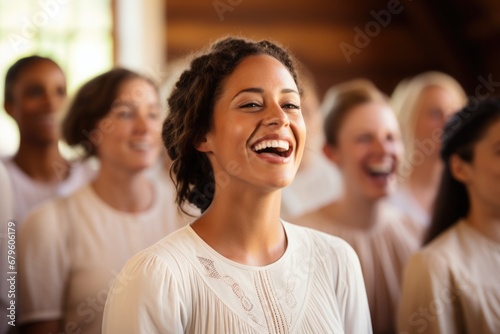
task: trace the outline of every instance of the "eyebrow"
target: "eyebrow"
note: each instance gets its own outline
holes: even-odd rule
[[[264,93],[264,89],[256,87],[250,87],[252,88],[247,88],[240,91],[236,94],[233,96],[232,100],[233,100],[238,96],[243,93],[249,92],[252,93],[257,93],[261,94]],[[296,90],[289,88],[285,88],[281,90],[281,94],[294,93],[300,96],[300,95]]]

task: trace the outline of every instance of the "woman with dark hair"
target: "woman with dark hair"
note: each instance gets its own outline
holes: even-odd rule
[[[300,162],[305,140],[305,127],[300,108],[300,94],[293,60],[283,49],[268,41],[256,42],[233,38],[217,41],[206,53],[194,58],[189,69],[182,74],[169,100],[170,112],[164,124],[163,139],[173,163],[172,173],[177,183],[177,199],[180,206],[186,201],[197,205],[203,212],[200,218],[132,258],[120,274],[127,278],[126,282],[117,281],[107,301],[103,329],[105,333],[372,333],[364,286],[358,260],[352,249],[340,239],[280,221],[281,189],[292,181]]]
[[[62,332],[101,333],[102,314],[109,287],[126,261],[136,253],[158,241],[162,236],[178,228],[183,223],[176,212],[174,195],[150,180],[146,170],[157,162],[161,147],[161,128],[162,120],[157,87],[151,80],[131,71],[117,68],[107,72],[91,80],[81,87],[71,104],[63,124],[64,139],[72,146],[81,146],[85,156],[96,156],[100,164],[99,173],[92,182],[67,197],[46,203],[30,213],[19,233],[19,305],[18,322],[21,326],[21,332],[32,333],[57,333]]]
[[[19,60],[10,67],[6,74],[4,96],[4,107],[6,111],[14,120],[18,126],[20,135],[19,149],[12,158],[4,161],[7,170],[12,184],[14,213],[12,218],[21,223],[29,211],[43,201],[58,196],[66,196],[90,180],[95,174],[94,170],[87,164],[67,161],[62,155],[58,146],[60,137],[59,124],[59,119],[66,102],[66,80],[63,71],[52,59],[38,56],[29,56]]]
[[[408,333],[500,333],[500,284],[498,278],[500,274],[500,99],[491,99],[467,106],[451,118],[445,127],[441,153],[445,166],[425,248],[411,258],[405,271],[403,289],[399,317],[399,329]]]

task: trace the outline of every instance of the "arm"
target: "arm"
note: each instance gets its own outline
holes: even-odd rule
[[[37,209],[29,215],[24,223],[20,226],[18,242],[18,297],[19,310],[18,323],[22,326],[21,331],[28,333],[47,333],[49,329],[57,333],[57,325],[63,316],[64,292],[69,269],[68,250],[66,246],[65,234],[60,223],[60,218],[54,201],[47,204]]]
[[[453,303],[456,297],[453,293],[448,273],[448,268],[445,261],[441,261],[434,256],[430,256],[424,253],[417,253],[410,260],[405,269],[403,280],[403,287],[398,316],[398,329],[408,334],[413,333],[423,334],[430,333],[456,333],[460,332],[457,326],[457,320],[454,316],[454,307]]]
[[[125,266],[114,283],[106,302],[103,324],[103,333],[120,333],[124,334],[151,333],[183,333],[186,321],[180,296],[178,284],[164,261],[147,250],[133,257]]]

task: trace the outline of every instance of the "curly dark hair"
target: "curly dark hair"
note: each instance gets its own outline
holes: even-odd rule
[[[183,72],[168,100],[170,111],[164,123],[162,133],[163,141],[169,155],[173,162],[171,167],[170,174],[176,185],[177,193],[176,201],[181,209],[186,201],[196,206],[203,212],[208,208],[212,201],[215,191],[215,181],[212,167],[207,155],[195,149],[195,145],[201,142],[212,127],[214,106],[216,101],[220,98],[225,80],[246,57],[257,55],[268,55],[280,61],[289,71],[300,90],[296,70],[296,62],[292,55],[276,44],[266,40],[258,41],[253,41],[241,38],[228,37],[217,41],[207,50],[193,59],[188,70]]]

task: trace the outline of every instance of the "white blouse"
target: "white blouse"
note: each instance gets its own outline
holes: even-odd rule
[[[17,221],[19,229],[19,224],[23,223],[26,216],[34,207],[49,199],[66,196],[70,194],[94,178],[96,171],[92,168],[88,162],[76,162],[72,164],[68,177],[60,182],[46,183],[34,180],[22,171],[14,161],[12,159],[3,161],[10,177],[12,187],[14,218]],[[57,165],[53,165],[54,169],[57,171]]]
[[[404,277],[403,289],[398,320],[398,326],[402,333],[436,334],[441,333],[476,333],[487,334],[500,333],[500,244],[486,237],[465,221],[461,220],[438,237],[422,250],[411,258],[405,270]]]
[[[340,239],[305,228],[283,223],[287,235],[288,245],[282,257],[274,263],[260,267],[239,264],[221,256],[201,239],[189,225],[180,229],[137,255],[128,262],[120,274],[122,278],[116,281],[106,303],[103,327],[103,333],[243,333],[371,333],[371,325],[366,296],[359,262],[352,248]]]

